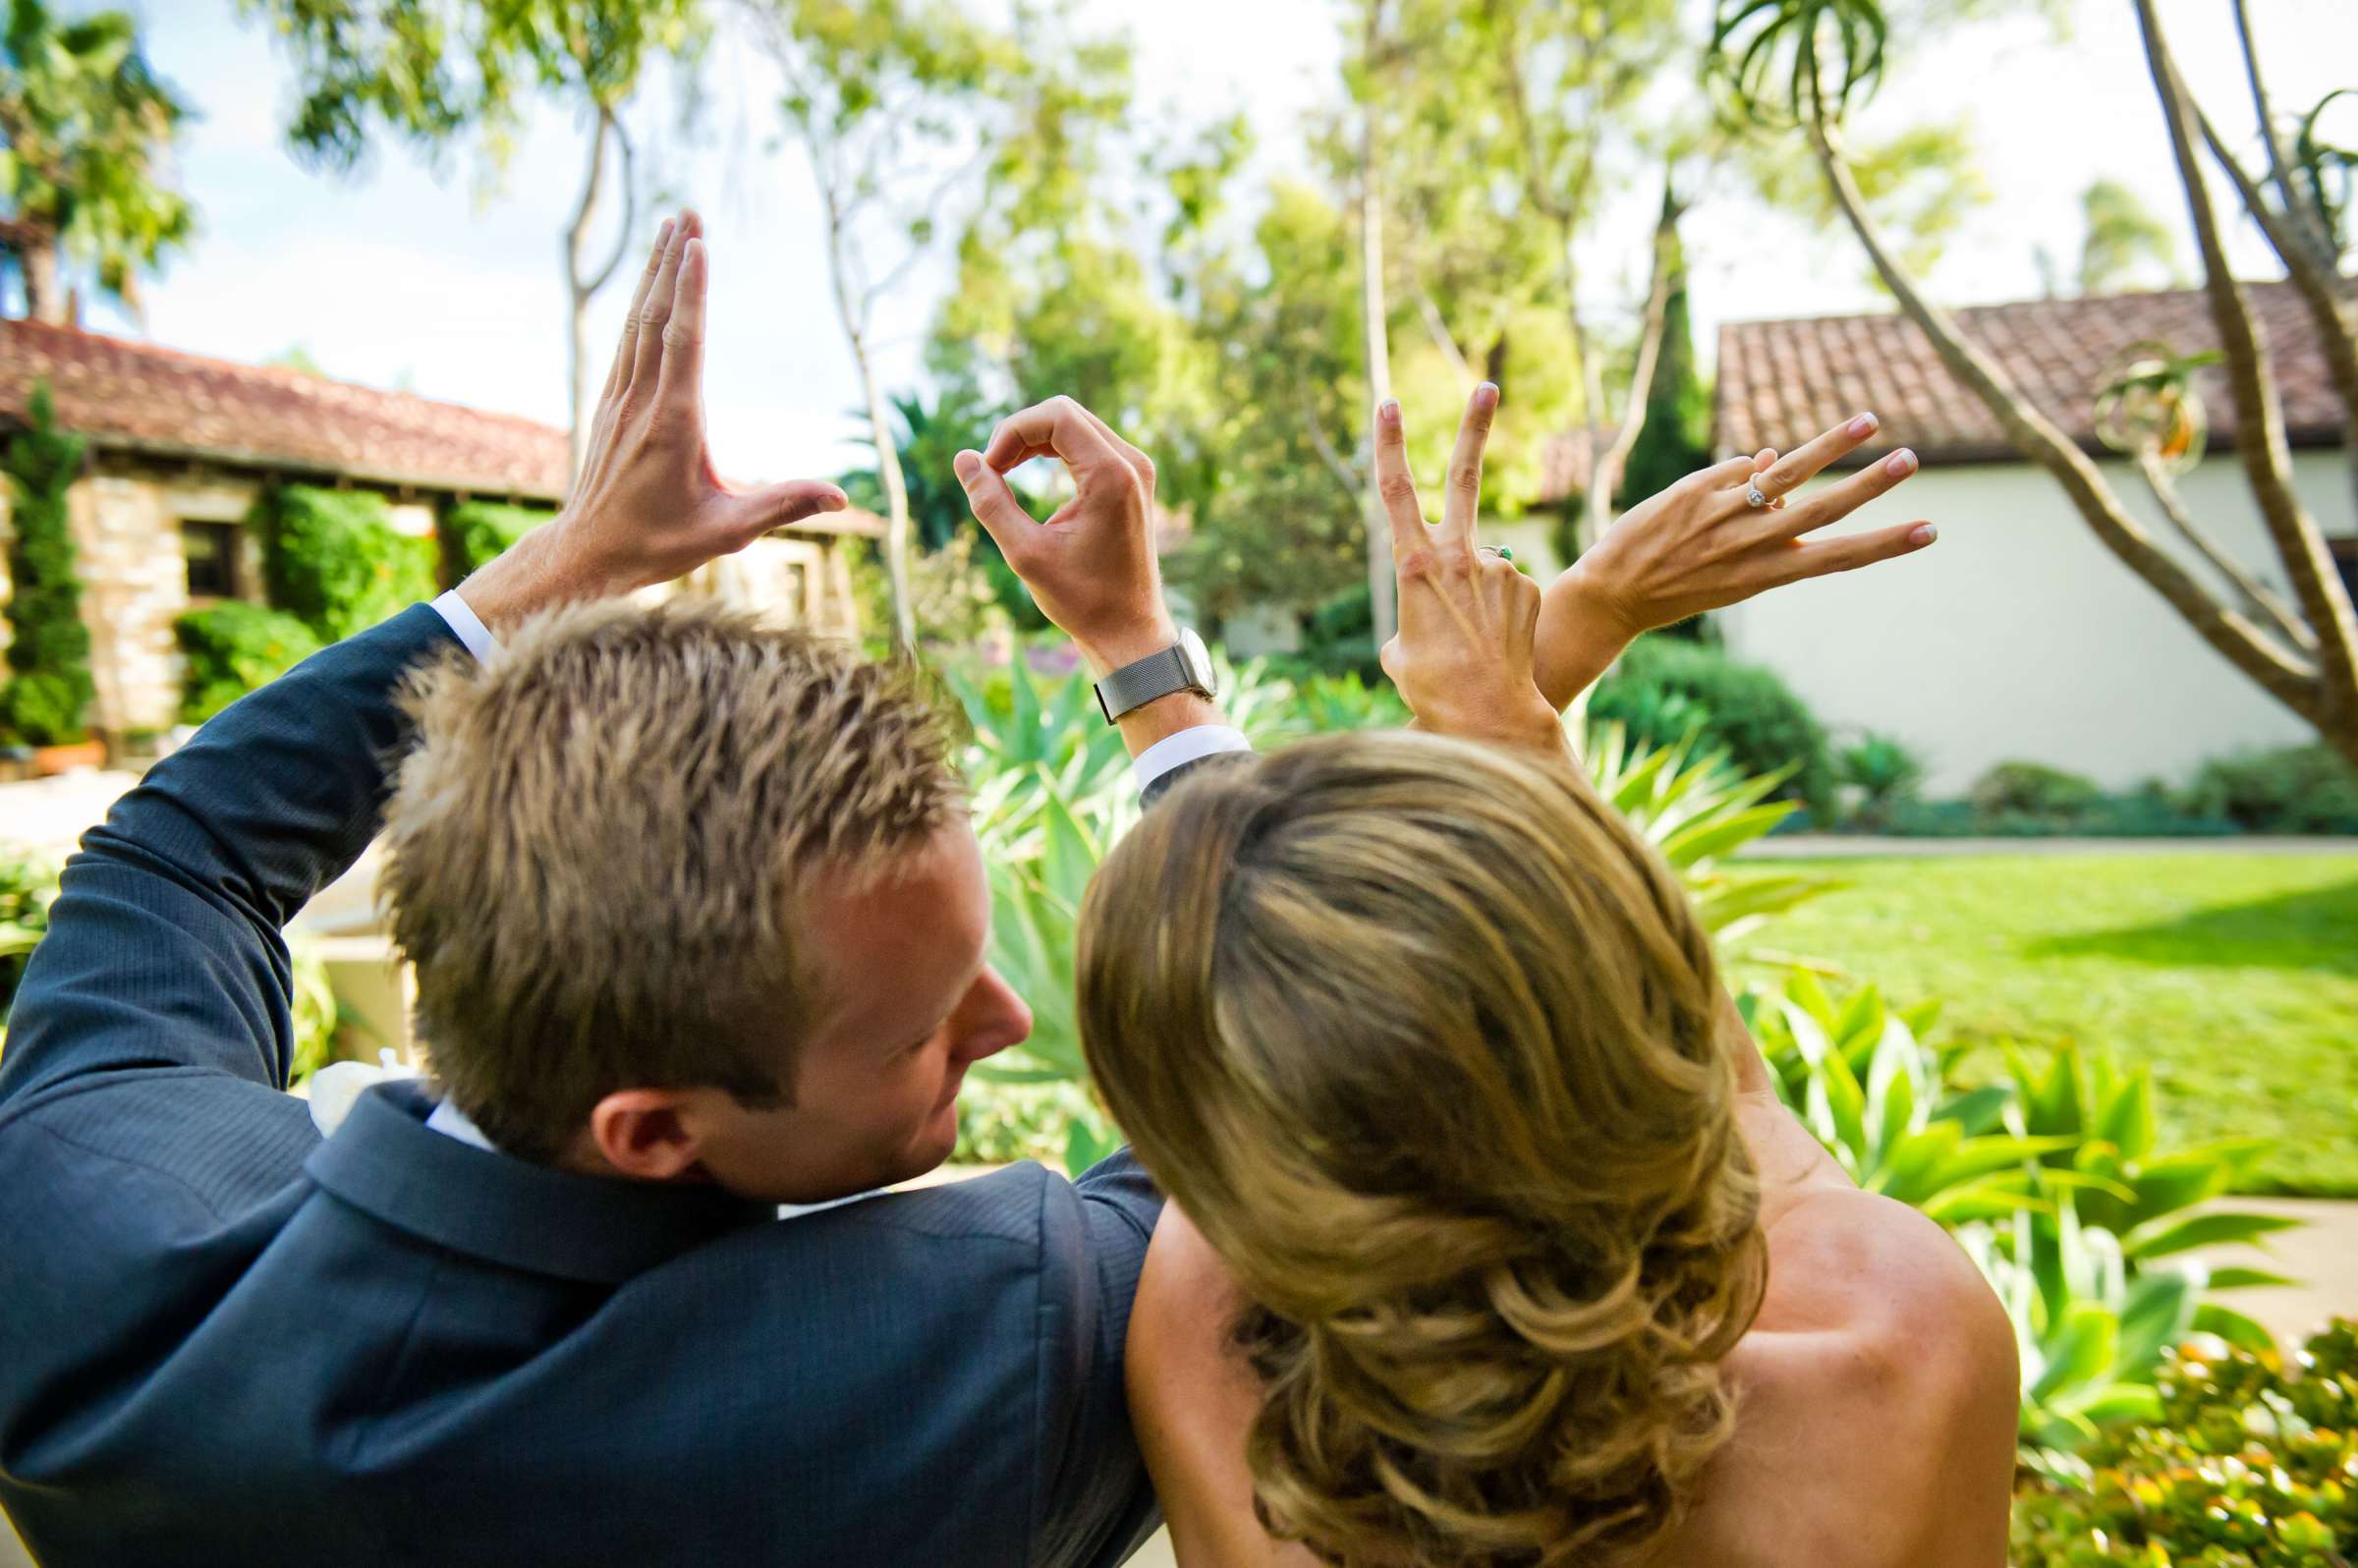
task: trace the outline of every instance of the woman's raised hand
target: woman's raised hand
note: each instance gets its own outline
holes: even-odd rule
[[[1407,460],[1400,409],[1388,399],[1376,411],[1374,448],[1378,489],[1390,522],[1398,589],[1398,634],[1381,648],[1381,663],[1424,729],[1555,752],[1564,748],[1561,724],[1534,679],[1535,643],[1542,591],[1499,551],[1480,545],[1477,519],[1483,457],[1498,399],[1498,388],[1486,381],[1471,396],[1448,467],[1442,519],[1437,527],[1426,524]]]
[[[1916,456],[1905,448],[1789,507],[1782,503],[1790,491],[1876,433],[1876,416],[1863,414],[1780,457],[1772,450],[1715,465],[1680,480],[1627,512],[1545,593],[1539,634],[1538,682],[1552,705],[1560,707],[1602,673],[1629,641],[1645,631],[1742,601],[1773,587],[1863,567],[1925,548],[1937,536],[1932,523],[1916,521],[1814,542],[1802,536],[1840,520],[1917,472]]]

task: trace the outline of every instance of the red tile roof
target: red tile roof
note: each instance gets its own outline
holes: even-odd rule
[[[570,472],[566,432],[535,421],[345,383],[288,368],[259,367],[189,355],[128,340],[22,320],[0,320],[0,424],[24,420],[35,383],[51,384],[60,423],[106,447],[436,489],[552,501],[562,499]]]
[[[1920,331],[1902,315],[1883,314],[1726,323],[1720,330],[1712,445],[1724,454],[1793,444],[1866,409],[1881,419],[1880,437],[1846,461],[1859,464],[1904,444],[1930,462],[2021,462],[1978,398],[1951,377]],[[2096,382],[2116,354],[2135,343],[2156,339],[2182,356],[2216,348],[2218,342],[2204,292],[2184,291],[2027,302],[1958,309],[1951,313],[1966,337],[1994,358],[2041,411],[2091,453],[2103,451],[2093,428]],[[2257,283],[2244,287],[2266,336],[2289,438],[2294,445],[2333,445],[2343,438],[2344,413],[2330,386],[2312,319],[2288,283]],[[2235,407],[2219,366],[2197,373],[2217,451],[2232,447]]]

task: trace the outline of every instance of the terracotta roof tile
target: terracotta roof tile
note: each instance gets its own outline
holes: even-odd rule
[[[1952,378],[1914,324],[1898,313],[1725,323],[1720,331],[1712,446],[1725,454],[1792,444],[1867,408],[1881,417],[1880,437],[1848,461],[1861,464],[1898,445],[1911,446],[1929,462],[2017,461],[2017,456],[1977,397]],[[2097,379],[2118,352],[2141,341],[2159,340],[2180,355],[2217,346],[2206,295],[2197,290],[1972,307],[1951,312],[1965,336],[1995,358],[2019,389],[2086,450],[2101,451],[2093,427]],[[2311,318],[2288,283],[2257,283],[2244,286],[2266,335],[2289,438],[2294,445],[2331,445],[2342,440],[2345,414],[2332,392]],[[2214,365],[2197,373],[2217,449],[2232,444],[2235,410],[2222,370]]]
[[[51,384],[61,424],[112,447],[498,496],[559,501],[566,487],[570,460],[566,432],[532,420],[332,380],[292,369],[253,366],[189,355],[119,338],[20,320],[0,320],[0,422],[22,421],[36,382]]]

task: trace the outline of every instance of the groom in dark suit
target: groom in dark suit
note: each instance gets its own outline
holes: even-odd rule
[[[728,493],[704,455],[700,385],[706,258],[691,213],[657,243],[606,384],[584,476],[563,513],[458,589],[321,653],[217,717],[84,837],[18,996],[0,1075],[0,1499],[40,1560],[56,1564],[540,1563],[1115,1564],[1154,1526],[1155,1512],[1123,1408],[1121,1356],[1129,1305],[1160,1201],[1126,1153],[1072,1183],[1029,1165],[952,1187],[835,1203],[930,1169],[949,1153],[965,1068],[1025,1036],[1031,1015],[985,963],[989,897],[939,732],[903,682],[841,651],[716,613],[595,603],[669,579],[843,497],[816,482]],[[404,1085],[372,1090],[326,1140],[286,1087],[291,1036],[286,922],[383,827],[396,936],[415,966],[438,1099]],[[988,478],[1035,452],[1066,458],[1081,489],[1027,560],[1036,588],[1102,672],[1153,662],[1174,645],[1148,535],[1151,466],[1063,400],[1011,420]],[[1185,672],[1119,716],[1147,783],[1238,741]]]

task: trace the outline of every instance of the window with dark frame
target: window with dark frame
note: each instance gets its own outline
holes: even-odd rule
[[[184,521],[181,526],[189,596],[193,598],[233,598],[238,594],[238,524]]]

